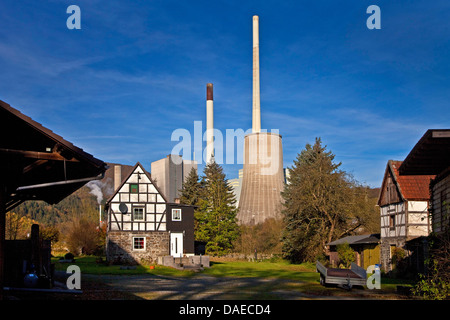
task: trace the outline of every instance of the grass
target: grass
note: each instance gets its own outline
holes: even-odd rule
[[[229,261],[223,262],[211,261],[211,268],[203,270],[203,274],[222,277],[247,277],[270,278],[285,279],[307,281],[318,278],[314,265],[309,263],[297,264],[290,264],[289,262],[282,260],[275,261],[252,262],[242,261]]]
[[[314,265],[309,263],[297,264],[292,264],[283,260],[276,261],[251,262],[243,261],[211,261],[211,267],[201,272],[202,274],[220,277],[248,277],[271,278],[298,280],[305,280],[318,277]],[[80,267],[82,273],[99,275],[101,274],[122,275],[151,274],[173,276],[191,276],[196,274],[190,271],[183,271],[168,267],[157,265],[137,265],[133,268],[123,269],[118,265],[108,265],[104,263],[97,263],[98,257],[92,256],[83,256],[75,258],[75,262],[59,262],[59,257],[52,258],[52,262],[55,263],[55,270],[61,271],[65,271],[69,265],[75,264]]]
[[[292,290],[304,292],[313,292],[323,295],[333,295],[340,289],[334,288],[325,288],[319,284],[319,276],[315,269],[315,265],[311,263],[293,264],[283,260],[255,262],[241,261],[225,261],[218,259],[212,259],[210,268],[206,268],[200,274],[218,277],[234,277],[288,280],[279,284],[283,290]],[[108,265],[104,263],[97,263],[99,257],[91,256],[84,256],[76,258],[74,263],[60,263],[56,257],[51,260],[55,263],[55,270],[65,271],[69,265],[74,264],[79,266],[82,273],[86,274],[103,275],[128,275],[151,274],[160,276],[183,277],[191,277],[197,274],[191,271],[185,271],[158,265],[138,265],[131,269],[122,269],[117,265]],[[407,280],[393,279],[382,277],[381,281],[382,287],[381,291],[390,292],[395,292],[397,285],[409,286],[413,283]],[[265,288],[260,288],[263,293]]]
[[[60,271],[66,271],[69,265],[78,265],[82,274],[107,275],[129,275],[150,274],[182,277],[191,276],[194,274],[189,271],[178,270],[173,268],[157,265],[137,265],[127,269],[121,269],[122,266],[118,265],[108,265],[104,263],[98,263],[98,257],[94,256],[83,256],[75,258],[75,262],[59,262],[59,257],[52,258],[52,261],[55,265],[55,270]]]

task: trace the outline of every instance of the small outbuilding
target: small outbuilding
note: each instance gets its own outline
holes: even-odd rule
[[[329,251],[329,256],[331,265],[337,267],[340,263],[340,259],[339,255],[337,251],[338,246],[346,243],[354,250],[355,254],[355,258],[354,262],[359,266],[365,269],[371,265],[380,264],[380,234],[369,234],[363,235],[348,236],[334,241],[327,244]]]

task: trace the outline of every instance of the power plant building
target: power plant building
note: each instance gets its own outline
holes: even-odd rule
[[[264,222],[268,218],[281,218],[282,201],[281,192],[284,188],[285,177],[283,167],[282,137],[277,133],[261,131],[260,90],[259,53],[259,16],[253,16],[253,88],[252,111],[252,133],[248,134],[244,139],[244,155],[243,174],[240,198],[239,203],[238,220],[240,224],[252,225]]]
[[[151,176],[153,180],[169,202],[174,202],[181,196],[180,190],[182,189],[182,185],[192,168],[197,169],[197,162],[193,160],[185,160],[179,155],[170,154],[165,158],[155,161],[151,163]]]

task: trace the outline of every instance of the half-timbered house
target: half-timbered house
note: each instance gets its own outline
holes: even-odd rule
[[[428,212],[430,196],[429,189],[430,180],[435,176],[425,175],[399,175],[399,169],[403,161],[397,161],[389,160],[385,172],[378,201],[378,205],[380,208],[381,230],[380,235],[380,251],[382,268],[387,272],[393,270],[393,257],[396,253],[396,248],[402,248],[408,255],[407,241],[423,236],[427,236],[431,230],[431,224],[429,218]]]
[[[151,175],[145,170],[141,164],[137,163],[126,178],[119,184],[111,198],[106,202],[105,209],[107,213],[107,241],[106,252],[108,261],[114,263],[140,263],[144,262],[151,263],[156,262],[159,257],[167,256],[180,257],[194,254],[194,207],[168,202],[163,194],[151,179]]]

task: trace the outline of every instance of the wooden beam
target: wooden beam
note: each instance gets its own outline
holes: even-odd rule
[[[42,160],[52,160],[61,161],[78,162],[80,161],[74,158],[69,159],[64,157],[60,154],[56,152],[44,152],[30,151],[22,150],[6,149],[0,148],[0,155],[13,155],[22,156],[26,158],[30,158]]]
[[[8,212],[10,211],[17,206],[24,202],[26,200],[20,199],[12,199],[6,203],[6,207],[5,211]]]
[[[47,160],[39,159],[41,160],[37,160],[31,164],[27,166],[23,169],[23,174],[25,174],[35,168],[44,164],[48,162],[48,160]]]
[[[432,138],[450,138],[450,131],[448,130],[436,130],[432,132]]]
[[[5,272],[4,274],[5,266],[5,246],[6,224],[6,185],[0,185],[0,300],[3,300],[3,290],[5,278]]]

